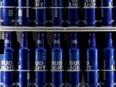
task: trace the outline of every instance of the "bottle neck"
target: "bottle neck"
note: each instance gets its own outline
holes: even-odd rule
[[[7,33],[9,32],[5,33],[4,45],[5,49],[7,47],[12,47],[11,38],[11,33]]]
[[[54,47],[60,47],[60,40],[59,39],[55,40],[57,39],[54,39]]]
[[[37,47],[44,47],[44,40],[42,40],[38,39],[37,42]]]
[[[94,33],[90,34],[89,35],[89,47],[96,47],[96,38]]]
[[[75,33],[71,33],[71,47],[77,47],[78,42],[77,41],[77,34]]]
[[[106,36],[106,47],[112,47],[112,33],[107,33]]]
[[[21,37],[22,35],[21,40],[21,47],[28,47],[27,34],[28,33],[22,33]]]
[[[60,34],[59,33],[55,33],[54,36],[54,47],[60,47]]]
[[[44,34],[42,34],[38,33],[37,46],[38,47],[44,47]]]

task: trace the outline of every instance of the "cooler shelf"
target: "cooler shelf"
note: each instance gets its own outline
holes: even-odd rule
[[[31,32],[29,31],[36,32],[111,32],[116,31],[116,27],[21,27],[17,26],[19,27],[15,26],[16,27],[12,26],[0,26],[0,31],[22,31],[20,32],[25,31]]]

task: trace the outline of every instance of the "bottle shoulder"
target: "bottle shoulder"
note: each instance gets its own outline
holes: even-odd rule
[[[75,50],[79,50],[79,48],[77,47],[71,47],[68,49]]]
[[[62,52],[62,48],[60,47],[54,47],[53,46],[52,51],[56,51],[61,50]]]
[[[46,48],[42,47],[38,47],[37,46],[36,51],[40,51],[41,52],[42,51],[46,52]]]
[[[106,51],[104,50],[114,50],[114,48],[112,47],[106,47],[102,50]]]
[[[13,51],[13,48],[9,47],[8,48],[4,48],[4,51]]]
[[[20,46],[19,51],[23,51],[21,50],[26,51],[30,51],[30,49],[26,47],[21,47]]]
[[[69,48],[69,51],[79,51],[81,50],[77,47],[73,47]]]
[[[91,47],[87,48],[87,50],[98,50],[98,48],[96,47]]]
[[[46,48],[44,47],[36,47],[37,50],[46,50]]]

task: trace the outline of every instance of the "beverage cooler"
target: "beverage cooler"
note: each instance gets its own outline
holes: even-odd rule
[[[0,87],[116,87],[116,65],[115,61],[116,37],[115,33],[116,29],[116,2],[112,0],[0,0]]]

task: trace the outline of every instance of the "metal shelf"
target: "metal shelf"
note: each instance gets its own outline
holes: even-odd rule
[[[12,26],[0,26],[0,31],[15,31],[19,32],[17,31],[21,32],[26,31],[24,32],[28,31],[27,32],[33,31],[31,32],[112,32],[116,31],[116,27],[26,27],[14,26],[16,27]]]

